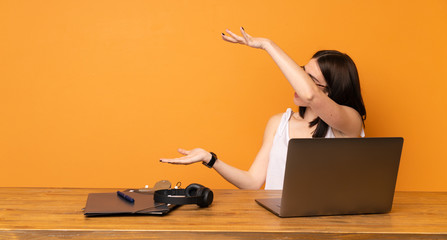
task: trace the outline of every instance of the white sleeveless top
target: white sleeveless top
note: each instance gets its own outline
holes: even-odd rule
[[[272,147],[270,151],[265,187],[265,190],[282,190],[285,171],[286,159],[289,139],[289,119],[293,113],[291,108],[288,108],[286,112],[282,116],[281,121],[279,125],[275,134]],[[331,127],[329,127],[325,138],[335,138],[334,134]],[[365,136],[363,129],[362,128],[361,137]]]

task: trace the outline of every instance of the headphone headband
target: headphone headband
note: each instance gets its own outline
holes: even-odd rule
[[[208,207],[212,203],[213,199],[213,193],[210,189],[203,186],[199,184],[191,184],[185,189],[174,189],[158,190],[154,192],[154,202],[173,204],[175,205],[196,204],[202,207]]]
[[[154,201],[156,202],[167,203],[175,205],[196,204],[198,203],[198,198],[199,200],[200,196],[191,197],[187,197],[185,189],[172,189],[170,190],[158,190],[154,192]]]

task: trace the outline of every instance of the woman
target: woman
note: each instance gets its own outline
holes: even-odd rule
[[[175,164],[188,164],[199,162],[214,168],[221,176],[234,185],[242,189],[260,189],[265,182],[265,189],[282,189],[287,148],[289,138],[311,138],[324,137],[328,138],[341,137],[364,137],[363,127],[366,113],[361,94],[358,73],[355,65],[350,57],[337,51],[318,51],[305,66],[300,67],[282,50],[273,42],[269,39],[252,37],[241,27],[242,36],[237,35],[226,29],[229,36],[222,33],[223,40],[265,50],[273,59],[287,79],[295,91],[294,96],[294,102],[299,108],[299,112],[293,112],[289,108],[285,113],[274,115],[268,122],[266,127],[262,146],[248,171],[240,170],[225,163],[214,154],[199,148],[191,150],[179,149],[178,152],[186,156],[173,159],[161,159],[160,162]]]

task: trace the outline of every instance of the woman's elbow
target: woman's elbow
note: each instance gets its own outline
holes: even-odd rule
[[[301,100],[302,101],[303,101],[305,105],[310,106],[314,100],[316,95],[316,93],[312,91],[310,91],[306,93],[299,96]]]
[[[264,181],[255,181],[251,182],[251,183],[244,186],[238,187],[242,190],[258,190],[262,188],[264,184]]]
[[[317,100],[327,96],[324,92],[319,90],[320,89],[313,89],[300,96],[300,97],[304,103],[308,106],[313,106],[311,105],[317,101]]]
[[[315,94],[311,93],[308,94],[303,97],[303,101],[304,101],[306,105],[311,105],[311,104],[313,101],[315,97]]]
[[[261,189],[262,185],[260,186],[256,186],[252,185],[254,186],[248,186],[240,188],[242,190],[257,190]]]

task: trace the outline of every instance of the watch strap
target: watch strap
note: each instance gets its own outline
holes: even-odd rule
[[[217,159],[217,155],[215,153],[211,152],[210,153],[212,156],[211,160],[207,163],[205,162],[203,162],[201,163],[209,168],[212,168],[215,163]]]

